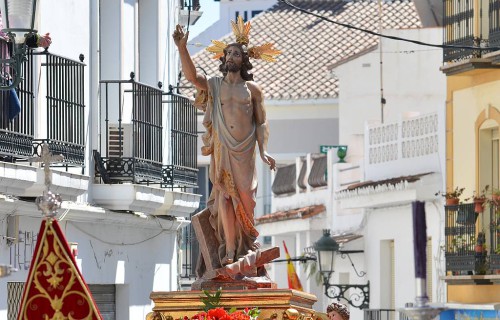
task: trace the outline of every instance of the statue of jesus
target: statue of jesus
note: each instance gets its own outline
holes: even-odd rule
[[[261,87],[253,81],[253,75],[248,73],[252,68],[246,43],[237,42],[219,47],[221,63],[219,69],[223,75],[209,78],[197,71],[186,47],[189,32],[185,33],[179,24],[172,36],[178,48],[183,72],[187,80],[205,94],[206,102],[203,124],[206,129],[203,139],[202,155],[210,155],[209,176],[213,186],[207,205],[210,215],[209,220],[219,244],[218,251],[221,267],[231,264],[251,251],[257,250],[259,246],[257,242],[258,233],[254,225],[254,213],[257,184],[255,161],[257,143],[261,159],[274,171],[276,165],[275,159],[266,152],[269,132]]]

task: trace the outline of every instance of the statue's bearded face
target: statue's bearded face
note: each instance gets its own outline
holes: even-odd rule
[[[241,69],[243,58],[243,53],[240,48],[239,48],[235,46],[231,46],[227,48],[225,60],[226,60],[226,67],[228,72],[239,72]]]

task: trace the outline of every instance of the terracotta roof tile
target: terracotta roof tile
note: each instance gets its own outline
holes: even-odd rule
[[[265,215],[255,219],[257,225],[261,224],[274,222],[279,221],[297,219],[305,219],[310,218],[321,213],[325,211],[326,209],[324,205],[312,205],[305,207],[283,211],[279,211],[269,214]]]
[[[317,99],[334,98],[338,96],[338,80],[328,72],[328,67],[359,52],[378,43],[378,37],[330,23],[291,8],[280,2],[262,14],[252,19],[251,41],[250,45],[274,41],[275,47],[283,51],[275,64],[252,59],[254,78],[263,88],[266,99]],[[378,18],[378,0],[352,0],[348,1],[330,0],[291,0],[296,6],[309,10],[333,20],[376,31],[379,27]],[[417,28],[422,26],[412,0],[384,0],[383,5],[383,25],[384,29],[405,28]],[[219,62],[210,58],[211,54],[203,50],[193,57],[195,64],[206,70],[210,76],[219,75],[218,68]],[[231,34],[218,40],[233,42],[235,37]],[[184,94],[191,96],[195,92],[184,90]]]

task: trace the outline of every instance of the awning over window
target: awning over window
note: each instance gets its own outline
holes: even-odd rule
[[[295,183],[296,175],[296,164],[291,164],[286,166],[277,168],[277,172],[272,186],[272,190],[275,195],[279,195],[291,193],[295,193],[296,189],[296,181]]]
[[[308,178],[308,182],[311,187],[315,188],[325,186],[327,185],[326,177],[327,175],[327,155],[320,155],[318,156],[314,156],[311,171]]]
[[[326,210],[325,206],[321,204],[322,205],[315,205],[299,208],[283,211],[279,211],[269,214],[263,216],[255,219],[256,221],[256,225],[273,222],[286,220],[299,219],[306,219],[319,214]]]

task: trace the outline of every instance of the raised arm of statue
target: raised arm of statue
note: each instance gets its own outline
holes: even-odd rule
[[[265,163],[269,165],[271,170],[275,170],[275,159],[267,153],[267,146],[269,134],[269,127],[267,121],[264,105],[263,92],[259,85],[252,81],[248,81],[247,84],[252,94],[252,100],[254,112],[254,116],[256,128],[256,136],[260,154],[261,158]]]
[[[187,43],[189,35],[189,31],[185,33],[181,25],[177,25],[173,35],[174,42],[178,48],[181,62],[182,66],[182,70],[187,80],[198,88],[202,90],[207,90],[208,88],[207,78],[202,74],[198,73],[194,64],[191,58],[187,49]]]

